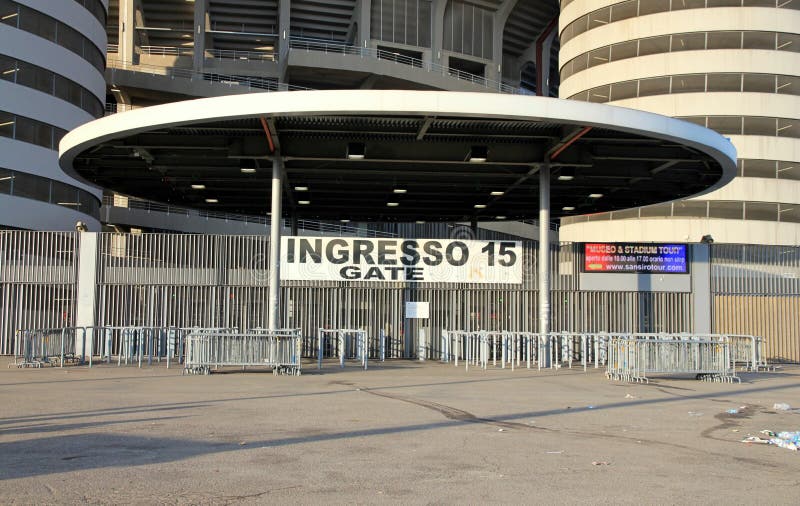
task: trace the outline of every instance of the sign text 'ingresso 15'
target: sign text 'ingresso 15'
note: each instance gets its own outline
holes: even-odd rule
[[[513,283],[518,284],[522,282],[522,249],[520,241],[443,240],[433,239],[378,239],[315,237],[282,237],[280,275],[283,280],[434,282],[443,283]]]
[[[585,243],[584,248],[584,272],[658,273],[688,273],[687,244],[637,243]]]

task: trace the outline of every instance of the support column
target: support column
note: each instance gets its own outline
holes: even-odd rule
[[[99,234],[94,232],[79,232],[77,238],[79,242],[78,249],[77,296],[77,305],[75,327],[95,327],[96,325],[97,279],[98,239]],[[88,359],[91,349],[93,328],[85,333],[77,331],[75,341],[76,347],[75,354],[84,360]]]
[[[362,48],[367,48],[371,39],[371,0],[360,0],[358,7],[358,37],[356,40],[357,44]]]
[[[278,39],[277,43],[279,70],[279,83],[286,83],[286,73],[288,65],[288,58],[290,47],[290,26],[291,4],[291,0],[279,0],[278,11]]]
[[[693,300],[693,315],[694,325],[692,331],[698,334],[708,334],[712,332],[712,313],[713,301],[711,291],[711,285],[710,246],[707,244],[694,244],[689,246],[690,250],[691,268],[691,285]]]
[[[118,56],[124,66],[134,63],[135,45],[135,0],[119,0],[119,15],[118,52]]]
[[[538,267],[539,289],[539,333],[545,334],[550,332],[550,270],[549,241],[550,203],[550,164],[541,164],[539,172],[539,246]]]
[[[280,249],[282,220],[281,213],[282,181],[282,160],[277,149],[273,154],[273,166],[271,200],[270,258],[269,273],[269,329],[274,330],[280,328]]]
[[[204,64],[206,45],[206,19],[208,8],[208,0],[195,0],[194,5],[194,28],[193,67],[195,71],[202,72]]]
[[[518,0],[504,0],[495,13],[493,26],[492,55],[492,62],[487,70],[485,74],[487,78],[498,82],[502,82],[503,36],[506,22],[510,14]]]
[[[447,0],[434,0],[432,4],[432,10],[431,55],[431,62],[437,64],[443,64],[442,56],[443,42],[443,30],[444,16],[447,3]]]

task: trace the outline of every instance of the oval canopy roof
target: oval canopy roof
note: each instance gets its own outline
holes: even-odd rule
[[[284,173],[284,213],[302,218],[378,221],[524,219],[538,216],[538,170],[551,164],[552,217],[610,211],[684,198],[712,191],[730,181],[735,176],[736,154],[731,142],[713,131],[672,118],[614,106],[530,96],[429,91],[346,90],[260,93],[184,101],[130,111],[93,121],[67,134],[61,142],[60,164],[64,170],[103,187],[129,195],[172,204],[262,216],[269,211],[273,159],[279,157]]]

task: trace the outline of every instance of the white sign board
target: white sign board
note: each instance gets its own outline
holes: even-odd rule
[[[405,304],[405,318],[410,319],[424,319],[429,318],[429,302],[411,302],[407,301]]]
[[[499,283],[522,284],[522,247],[519,241],[494,241],[431,239],[304,237],[282,237],[280,274],[282,280],[327,281],[382,281],[495,284]]]

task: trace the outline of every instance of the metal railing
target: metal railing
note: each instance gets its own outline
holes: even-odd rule
[[[146,45],[144,46],[139,46],[135,49],[137,53],[142,54],[160,56],[192,56],[194,52],[193,47],[168,46],[154,46]]]
[[[336,54],[351,55],[396,63],[420,69],[447,77],[453,77],[500,93],[521,94],[520,89],[501,82],[492,80],[480,75],[470,73],[454,68],[413,57],[396,52],[373,48],[367,48],[334,42],[292,38],[289,45],[289,50],[322,52],[328,54]]]
[[[241,86],[251,91],[294,91],[309,90],[310,88],[280,83],[273,79],[266,79],[253,76],[236,76],[211,72],[200,72],[186,68],[148,64],[139,64],[115,58],[108,58],[108,69],[112,74],[112,82],[114,72],[122,71],[161,76],[172,78],[187,79],[191,81],[199,81],[224,85],[231,87]]]
[[[264,52],[244,50],[220,49],[207,49],[205,53],[215,59],[230,59],[240,61],[261,61],[278,62],[278,55],[274,52]]]
[[[300,38],[290,38],[289,50],[358,56],[364,58],[391,62],[419,69],[446,77],[450,77],[476,85],[496,92],[512,94],[528,94],[524,89],[455,68],[402,54],[398,52],[374,48],[366,48],[339,42]],[[243,50],[209,49],[205,53],[213,59],[228,59],[241,62],[260,61],[278,62],[278,54],[274,52],[263,52]],[[163,56],[184,56],[193,54],[193,48],[158,46],[139,46],[136,51],[140,54]],[[258,78],[226,76],[225,81],[238,81],[243,82],[252,81],[257,84],[250,86],[261,89]],[[108,57],[108,66],[116,68],[120,58]],[[108,45],[108,54],[118,53],[118,45]],[[129,63],[128,66],[146,68],[154,66]],[[194,72],[186,69],[178,69],[183,77],[183,72]],[[132,70],[126,66],[122,66],[126,70]]]
[[[124,197],[128,205],[119,205],[114,196],[104,195],[103,200],[103,206],[143,210],[149,213],[153,212],[190,217],[196,217],[207,220],[212,219],[258,225],[267,226],[272,222],[268,216],[258,216],[218,212],[181,207],[130,197]],[[340,224],[329,223],[312,220],[298,219],[297,224],[298,230],[341,234],[370,237],[395,237],[396,234],[368,229],[364,229]],[[291,229],[291,221],[287,219],[282,219],[283,227]]]

